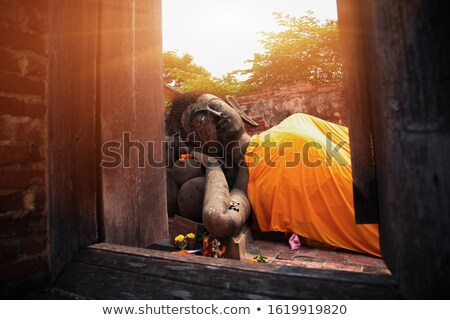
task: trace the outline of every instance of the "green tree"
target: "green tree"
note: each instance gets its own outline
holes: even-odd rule
[[[163,63],[164,67],[163,74],[163,81],[168,85],[182,92],[201,90],[215,93],[223,96],[228,94],[232,95],[239,92],[243,84],[232,74],[228,74],[220,78],[214,77],[203,67],[196,65],[193,61],[193,57],[188,54],[179,55],[174,51],[168,51],[163,53]]]
[[[338,28],[336,20],[327,20],[323,23],[314,16],[310,10],[306,16],[296,17],[279,13],[273,13],[278,25],[285,29],[276,33],[272,32],[268,33],[262,32],[262,37],[260,41],[264,48],[264,53],[254,55],[254,59],[249,61],[254,64],[251,69],[236,71],[240,73],[249,75],[246,85],[246,89],[255,89],[273,86],[279,84],[303,81],[313,83],[342,83],[342,67]]]

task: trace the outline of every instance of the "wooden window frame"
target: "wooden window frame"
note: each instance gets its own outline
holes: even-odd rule
[[[120,224],[121,219],[137,212],[138,216],[126,234],[119,235],[113,230],[112,241],[125,242],[129,245],[144,246],[146,241],[156,240],[167,234],[167,222],[161,213],[152,221],[144,216],[155,202],[158,208],[165,207],[164,193],[165,183],[159,174],[149,173],[147,177],[156,185],[145,183],[136,170],[129,178],[122,173],[115,175],[105,185],[105,178],[111,172],[98,171],[99,146],[105,133],[122,132],[127,127],[115,126],[114,120],[125,117],[128,122],[141,117],[151,120],[152,112],[142,112],[142,106],[162,107],[162,60],[154,55],[150,71],[132,74],[132,85],[125,102],[132,110],[131,116],[118,113],[114,87],[107,86],[108,77],[106,61],[110,50],[116,50],[99,30],[118,21],[108,20],[108,6],[119,5],[121,1],[96,1],[82,0],[76,3],[66,1],[51,1],[49,113],[49,176],[51,228],[52,273],[53,279],[60,278],[55,287],[65,290],[70,287],[68,278],[82,281],[83,275],[78,273],[75,265],[92,265],[92,256],[99,259],[90,277],[83,277],[94,282],[100,271],[108,270],[103,261],[116,262],[115,272],[138,275],[150,284],[159,273],[148,274],[133,263],[153,264],[163,262],[169,269],[171,260],[182,270],[191,270],[191,265],[195,265],[197,273],[217,270],[218,274],[235,274],[257,281],[259,276],[270,283],[262,297],[295,297],[295,286],[312,287],[299,297],[316,297],[319,292],[329,294],[329,297],[354,297],[351,292],[369,297],[369,291],[378,288],[380,293],[392,298],[397,295],[397,284],[393,277],[366,275],[336,271],[313,270],[295,267],[259,266],[254,278],[249,275],[249,266],[238,261],[212,261],[197,257],[178,257],[170,254],[98,242],[108,239],[105,213],[113,211],[115,200],[117,205],[131,203],[137,193],[139,199],[144,199],[146,190],[154,190],[151,201],[142,200],[142,205],[125,212],[113,224]],[[400,291],[407,296],[409,292],[420,292],[408,272],[414,254],[400,247],[401,237],[414,229],[405,227],[397,236],[393,231],[399,218],[392,216],[394,204],[386,202],[386,188],[377,190],[375,163],[385,177],[390,169],[388,165],[389,157],[380,152],[387,146],[383,134],[391,134],[378,123],[389,120],[385,104],[388,94],[379,92],[380,79],[375,70],[380,63],[390,64],[375,43],[380,42],[378,30],[390,30],[383,23],[386,8],[392,7],[397,11],[403,4],[378,1],[338,0],[339,21],[343,47],[346,98],[353,118],[349,121],[355,188],[355,207],[358,223],[380,222],[383,257],[400,282]],[[133,27],[129,49],[137,50],[141,45],[151,51],[156,49],[146,42],[145,36],[153,34],[155,43],[161,42],[160,25],[161,1],[145,3],[136,0],[130,3],[130,17]],[[414,115],[421,105],[416,103],[402,116],[407,130],[400,142],[407,147],[412,147],[407,140],[409,132],[439,137],[446,132],[440,126],[439,113],[446,115],[440,108],[423,121]],[[134,120],[133,127],[141,138],[150,135],[159,136],[163,131],[162,126],[151,132]],[[149,23],[139,19],[140,6],[154,6],[144,8],[156,18]],[[275,283],[280,280],[287,281],[287,276],[292,282],[288,296]],[[164,275],[164,280],[186,283],[186,279],[174,273]],[[436,289],[440,285],[417,267],[416,272]],[[245,289],[236,278],[236,292],[244,293],[243,297],[251,297],[251,289]],[[136,189],[114,188],[122,180],[139,185]],[[434,9],[421,0],[407,10]],[[63,38],[61,34],[72,34],[74,30],[83,35],[82,40]],[[134,59],[134,70],[149,70],[135,66],[146,67],[145,60]],[[443,79],[444,73],[431,64],[427,66]],[[138,34],[136,24],[145,24],[144,34]],[[420,58],[424,48],[416,47],[414,53]],[[401,70],[397,70],[392,77],[402,80]],[[149,92],[138,85],[151,83]],[[431,19],[433,11],[423,13],[424,18]],[[113,196],[119,192],[125,192],[125,196],[117,199]],[[400,53],[406,55],[406,47],[399,46]],[[116,287],[104,284],[104,288],[114,291]],[[433,47],[432,54],[439,54],[439,47]],[[424,145],[431,150],[437,150],[436,145]],[[216,290],[227,290],[222,285],[216,285]],[[202,286],[194,279],[189,285]],[[389,112],[399,112],[394,104]],[[385,212],[378,209],[380,203],[384,204]],[[112,211],[105,210],[106,199]],[[140,297],[152,291],[139,291]],[[125,240],[134,231],[133,240]],[[414,24],[411,18],[404,23]],[[412,170],[420,169],[420,162]],[[341,288],[349,283],[349,290]],[[123,87],[128,83],[119,81]],[[362,285],[364,290],[355,290]],[[441,83],[435,80],[437,88]],[[417,138],[421,143],[427,140]]]

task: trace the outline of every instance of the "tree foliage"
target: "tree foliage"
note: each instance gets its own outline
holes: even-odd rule
[[[211,92],[220,95],[235,94],[240,91],[243,84],[233,75],[229,74],[220,78],[214,77],[203,67],[196,65],[193,61],[193,57],[188,54],[179,55],[176,51],[168,51],[163,53],[163,63],[164,67],[163,76],[163,81],[168,85],[182,92],[201,90]]]
[[[260,41],[266,52],[259,54],[254,54],[254,59],[249,61],[253,63],[252,68],[238,71],[249,76],[246,82],[247,88],[259,89],[285,83],[292,83],[301,81],[313,83],[342,83],[342,67],[337,20],[327,20],[323,23],[314,16],[311,11],[306,16],[294,17],[277,13],[273,14],[278,25],[285,29],[276,33],[272,32],[268,33],[262,32],[262,40]]]
[[[191,55],[187,54],[179,54],[175,51],[168,51],[163,53],[164,72],[163,78],[165,83],[182,92],[198,90],[204,90],[220,95],[232,95],[277,85],[299,82],[306,82],[322,84],[331,83],[342,84],[342,69],[340,45],[337,21],[329,20],[322,22],[310,11],[307,15],[298,17],[277,13],[273,13],[276,22],[283,30],[279,32],[261,32],[262,37],[260,41],[264,49],[264,53],[255,53],[253,60],[247,61],[254,63],[250,69],[233,71],[221,78],[213,77],[205,68],[195,64]],[[248,77],[246,81],[240,81],[236,75],[244,75]]]

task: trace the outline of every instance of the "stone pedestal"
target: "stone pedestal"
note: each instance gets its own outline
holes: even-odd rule
[[[233,259],[238,260],[246,260],[254,257],[258,253],[251,252],[250,248],[250,244],[253,240],[250,228],[248,226],[244,226],[244,227],[238,235],[232,237],[228,240],[227,247],[225,254],[225,258]]]

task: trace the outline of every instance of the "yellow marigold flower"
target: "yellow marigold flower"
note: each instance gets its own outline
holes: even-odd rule
[[[193,155],[191,154],[181,154],[179,159],[181,162],[185,162],[187,160],[185,159],[192,158],[193,158]]]
[[[252,263],[257,263],[258,261],[257,260],[253,258],[254,259],[249,259],[248,261]]]
[[[179,234],[176,238],[175,236],[175,241],[177,242],[181,242],[184,241],[185,237],[184,236],[180,234],[180,236]]]
[[[185,236],[190,239],[194,239],[196,237],[194,233],[189,233]]]

